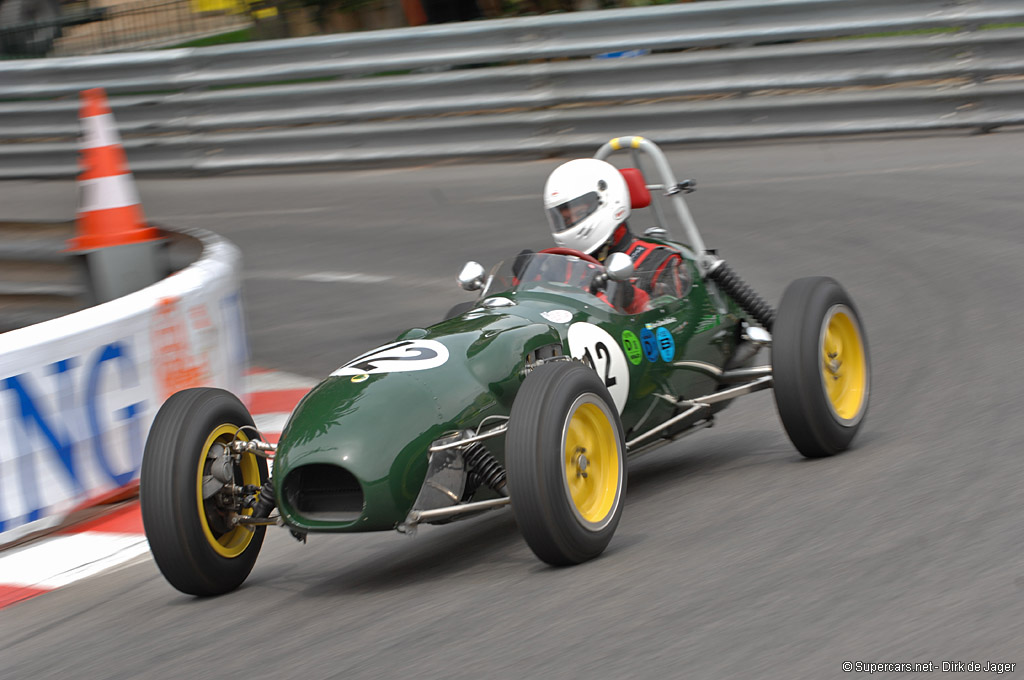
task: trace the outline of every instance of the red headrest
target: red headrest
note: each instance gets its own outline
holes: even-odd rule
[[[635,168],[624,168],[619,171],[625,179],[631,200],[631,209],[637,209],[644,208],[650,205],[651,201],[651,196],[649,191],[646,186],[643,176],[640,170]]]

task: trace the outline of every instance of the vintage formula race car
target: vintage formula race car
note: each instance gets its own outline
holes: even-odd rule
[[[782,424],[796,448],[806,457],[824,457],[846,450],[861,425],[869,400],[870,370],[867,342],[855,305],[837,281],[822,277],[797,279],[787,287],[776,312],[705,245],[682,197],[694,183],[676,180],[661,149],[642,137],[615,138],[596,152],[600,160],[621,149],[632,157],[630,196],[634,209],[649,206],[655,225],[644,236],[681,252],[680,289],[650,297],[644,309],[627,311],[622,301],[642,272],[625,253],[612,254],[604,264],[581,252],[557,248],[517,256],[486,271],[471,261],[458,276],[463,289],[480,291],[474,303],[429,328],[414,328],[341,366],[300,400],[276,445],[262,441],[245,406],[232,394],[213,388],[190,389],[172,395],[158,412],[146,443],[140,485],[143,520],[153,556],[168,582],[185,593],[213,596],[237,588],[250,573],[269,525],[282,525],[303,541],[309,532],[414,531],[419,524],[441,524],[510,504],[523,537],[538,558],[552,565],[572,565],[599,556],[611,540],[622,515],[628,460],[713,423],[717,414],[739,396],[772,387]],[[671,213],[682,229],[682,238],[672,238],[666,226]],[[644,163],[657,182],[643,180]],[[757,358],[770,347],[770,361]]]

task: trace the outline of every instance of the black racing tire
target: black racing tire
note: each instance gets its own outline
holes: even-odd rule
[[[443,322],[460,316],[476,306],[476,300],[459,303],[450,308],[443,318]]]
[[[513,512],[524,539],[539,559],[554,566],[575,565],[594,558],[603,552],[612,538],[622,515],[627,475],[623,431],[614,402],[598,375],[583,363],[560,361],[540,365],[527,375],[513,403],[506,438],[506,461]]]
[[[27,26],[23,29],[0,33],[0,53],[34,57],[45,56],[52,47],[54,42],[61,34],[61,29],[57,22],[60,17],[60,8],[58,0],[0,0],[0,27]]]
[[[144,529],[155,561],[168,582],[183,593],[199,596],[219,595],[238,588],[251,572],[264,539],[265,527],[228,526],[224,520],[231,512],[218,505],[216,497],[202,500],[200,489],[204,476],[209,478],[210,452],[215,443],[229,443],[241,426],[253,427],[253,420],[245,406],[232,393],[214,388],[194,388],[175,393],[165,402],[156,415],[146,443],[140,477],[140,500]],[[260,485],[268,478],[267,462],[262,458],[247,452],[233,467],[234,483]],[[238,437],[246,439],[258,438],[254,429],[245,429]]]
[[[870,392],[871,370],[867,339],[856,306],[839,283],[829,277],[809,277],[796,280],[786,288],[779,306],[773,330],[772,355],[775,400],[781,421],[791,441],[803,456],[813,458],[832,456],[847,449],[860,428],[867,412]]]

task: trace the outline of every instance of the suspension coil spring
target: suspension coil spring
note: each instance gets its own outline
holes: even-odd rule
[[[721,259],[708,270],[708,278],[714,281],[728,294],[763,327],[770,332],[775,321],[775,310],[755,292],[751,286],[744,281]]]
[[[267,479],[263,484],[260,490],[258,499],[253,511],[253,516],[259,518],[267,518],[276,506],[276,498],[273,483],[271,479]]]
[[[507,472],[482,443],[476,442],[466,447],[463,451],[463,455],[467,468],[470,472],[471,477],[476,477],[470,482],[483,483],[497,492],[506,495],[504,488],[506,484]]]

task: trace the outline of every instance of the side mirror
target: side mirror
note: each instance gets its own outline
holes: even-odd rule
[[[618,252],[610,255],[605,262],[605,268],[609,278],[613,281],[619,282],[623,282],[627,281],[633,277],[635,272],[634,265],[631,258],[624,253]]]
[[[473,291],[481,289],[484,283],[485,271],[482,265],[474,261],[469,261],[464,265],[457,278],[458,283],[461,288],[467,291]]]

